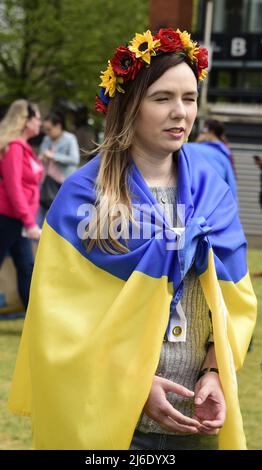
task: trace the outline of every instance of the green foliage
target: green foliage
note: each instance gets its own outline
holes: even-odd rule
[[[60,0],[0,0],[0,98],[7,103],[17,98],[26,97],[39,102],[45,102],[49,104],[57,98],[65,98],[82,101],[92,107],[99,82],[100,71],[106,68],[108,60],[117,46],[131,39],[136,31],[142,31],[148,27],[148,10],[149,0],[130,0],[126,3],[115,0]]]

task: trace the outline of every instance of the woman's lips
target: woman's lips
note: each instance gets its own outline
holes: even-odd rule
[[[169,128],[171,129],[167,129],[163,131],[168,134],[171,138],[175,140],[179,140],[184,136],[184,132],[185,132],[184,128]]]

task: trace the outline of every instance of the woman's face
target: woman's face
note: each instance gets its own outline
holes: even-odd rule
[[[46,134],[53,140],[59,139],[63,132],[62,126],[59,124],[54,124],[50,121],[49,120],[45,120],[43,124],[43,129]]]
[[[41,125],[41,116],[39,111],[36,111],[36,115],[27,120],[26,127],[28,138],[31,138],[36,136],[39,134]]]
[[[136,151],[150,156],[164,157],[178,150],[187,139],[191,131],[197,112],[197,98],[198,94],[196,77],[190,67],[184,62],[170,68],[156,81],[148,88],[145,97],[143,98],[135,126],[135,138],[133,148]]]

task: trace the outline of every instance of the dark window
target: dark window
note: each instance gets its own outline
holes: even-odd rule
[[[262,0],[214,0],[213,27],[213,33],[219,33],[240,34],[243,33],[262,33]],[[205,20],[205,7],[206,3],[205,0],[194,0],[193,9],[192,32],[196,33],[203,36]]]
[[[258,33],[262,31],[262,0],[220,0],[214,2],[213,32],[220,33],[228,33],[232,34],[241,33]]]
[[[240,70],[234,69],[212,69],[210,74],[209,89],[209,100],[217,102],[234,102],[243,103],[245,102],[262,103],[262,92],[261,88],[262,78],[262,70],[260,69],[252,70],[244,68]]]

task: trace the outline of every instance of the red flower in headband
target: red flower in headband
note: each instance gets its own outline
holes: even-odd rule
[[[184,49],[184,47],[179,34],[172,29],[171,28],[165,29],[161,28],[154,38],[155,39],[159,39],[161,43],[161,45],[156,48],[156,51],[167,52],[182,52]]]
[[[103,102],[99,96],[96,96],[95,106],[95,110],[101,113],[106,114],[107,114],[107,107]]]
[[[116,51],[110,62],[114,72],[116,75],[122,77],[126,81],[130,80],[134,80],[140,69],[143,65],[143,61],[136,58],[135,54],[127,48],[121,45]]]
[[[100,112],[106,113],[108,102],[113,99],[116,93],[125,93],[125,89],[122,85],[134,79],[142,68],[150,66],[152,58],[158,55],[175,52],[176,53],[182,53],[190,62],[193,69],[197,69],[198,80],[202,80],[207,76],[208,52],[205,48],[200,48],[197,42],[192,41],[190,34],[186,31],[181,32],[178,28],[175,32],[172,28],[163,28],[153,37],[151,31],[148,30],[142,34],[136,33],[135,37],[130,41],[127,47],[121,46],[115,50],[114,56],[108,62],[107,70],[101,72],[101,82],[99,85],[102,90],[102,95],[96,99],[96,109]]]
[[[205,48],[200,48],[196,53],[197,66],[198,72],[198,77],[201,81],[202,80],[207,77],[207,71],[205,70],[208,66],[208,50]]]
[[[208,50],[205,48],[200,48],[196,55],[197,56],[198,64],[198,69],[204,69],[208,67]]]

